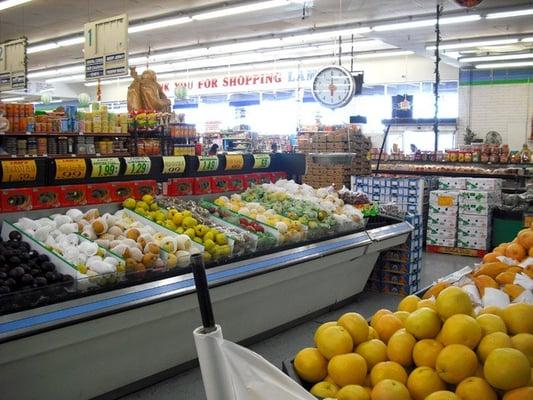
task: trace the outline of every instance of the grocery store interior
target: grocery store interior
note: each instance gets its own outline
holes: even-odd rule
[[[0,0],[0,399],[38,399],[365,400],[533,400],[533,0],[150,0]]]

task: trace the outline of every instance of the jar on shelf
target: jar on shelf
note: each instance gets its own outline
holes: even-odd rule
[[[449,161],[452,162],[458,162],[459,155],[459,151],[455,150],[450,150],[449,153]]]
[[[505,153],[502,152],[500,155],[500,160],[499,162],[503,164],[506,164],[510,162],[510,154],[509,152]]]
[[[473,159],[473,155],[472,151],[465,151],[464,154],[464,162],[467,163],[472,163]]]
[[[472,148],[472,162],[475,163],[479,163],[481,162],[481,158],[482,146],[480,145],[473,145]]]
[[[47,154],[47,138],[46,138],[41,137],[37,138],[37,154],[40,156]]]
[[[464,151],[460,151],[459,150],[458,155],[457,161],[460,163],[464,163],[465,161],[465,153]]]
[[[496,164],[500,162],[500,157],[499,152],[497,153],[491,153],[489,161],[491,163]]]

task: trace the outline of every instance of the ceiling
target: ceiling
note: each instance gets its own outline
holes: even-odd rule
[[[313,0],[309,15],[302,19],[303,4],[289,3],[285,6],[252,13],[203,21],[196,21],[183,25],[130,34],[130,53],[146,52],[149,47],[153,50],[186,46],[217,41],[257,37],[322,27],[380,20],[392,20],[413,16],[428,16],[435,12],[436,0]],[[0,42],[25,35],[31,44],[80,32],[86,22],[116,15],[127,12],[132,23],[162,15],[169,16],[215,6],[234,5],[244,1],[188,0],[35,0],[25,5],[0,11]],[[526,33],[533,33],[533,27],[530,17],[485,20],[441,27],[443,40],[447,40]],[[364,36],[380,39],[395,46],[428,55],[424,45],[434,40],[433,26],[402,31],[382,32],[372,32]],[[82,45],[75,45],[29,55],[29,69],[32,70],[79,62],[83,59]],[[484,10],[497,7],[532,5],[533,1],[515,0],[485,0],[476,10]],[[444,12],[463,12],[464,10],[451,0],[444,0]]]

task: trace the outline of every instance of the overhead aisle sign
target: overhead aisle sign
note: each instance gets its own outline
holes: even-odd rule
[[[3,91],[17,89],[26,89],[27,85],[27,66],[26,59],[27,39],[25,38],[14,40],[0,44],[0,92]]]
[[[85,43],[84,47],[85,65],[85,74],[86,80],[96,80],[101,78],[123,76],[128,75],[128,16],[125,14],[85,24]]]

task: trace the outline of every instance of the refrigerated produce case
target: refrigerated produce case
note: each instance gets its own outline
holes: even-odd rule
[[[5,398],[50,398],[61,399],[101,397],[112,398],[169,376],[191,365],[196,356],[191,331],[200,324],[192,274],[188,272],[181,275],[93,294],[0,317],[0,384]],[[362,291],[380,251],[404,243],[412,229],[408,223],[386,217],[377,216],[369,219],[366,230],[302,244],[208,269],[208,279],[217,320],[225,326],[225,336],[232,341],[253,340],[346,301]],[[32,385],[25,384],[31,375]]]

